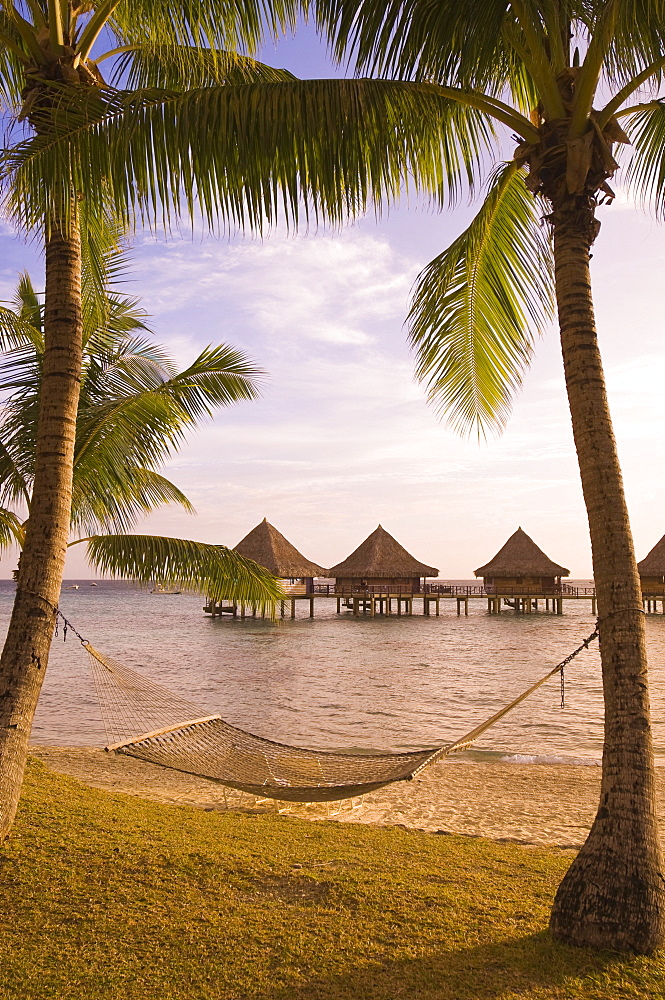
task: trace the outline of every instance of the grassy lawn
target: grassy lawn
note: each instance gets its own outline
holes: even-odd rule
[[[0,851],[0,999],[169,1000],[173,998],[289,1000],[453,1000],[576,998],[665,998],[665,954],[653,959],[598,955],[553,944],[545,930],[551,898],[571,858],[554,850],[532,849],[482,840],[331,823],[311,823],[281,816],[227,815],[161,805],[91,790],[32,761],[15,835]]]

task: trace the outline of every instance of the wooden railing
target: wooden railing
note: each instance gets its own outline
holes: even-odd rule
[[[509,596],[556,597],[596,597],[595,587],[579,587],[566,584],[543,587],[515,585],[510,587],[498,585],[461,585],[442,583],[425,584],[420,590],[413,590],[406,585],[402,587],[370,586],[337,587],[333,584],[320,584],[314,583],[312,595],[339,596],[367,595],[372,596],[389,593],[420,597],[432,595],[459,597],[476,597],[501,595]]]
[[[547,586],[526,586],[517,584],[509,587],[505,585],[487,585],[482,591],[489,595],[495,595],[540,596],[587,597],[591,598],[596,596],[596,587],[579,587],[566,584]]]
[[[313,595],[340,596],[340,597],[351,596],[357,596],[361,595],[374,596],[384,595],[389,593],[394,595],[399,594],[405,596],[423,596],[423,592],[418,590],[414,590],[406,585],[400,587],[396,586],[392,587],[382,586],[343,586],[338,587],[334,584],[314,584],[313,589]]]

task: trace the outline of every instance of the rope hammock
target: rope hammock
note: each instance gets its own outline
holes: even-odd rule
[[[77,635],[88,652],[94,681],[108,740],[107,750],[208,779],[257,796],[297,802],[322,802],[339,800],[371,792],[396,781],[409,780],[435,761],[469,746],[491,727],[558,672],[561,676],[563,706],[563,668],[598,636],[597,630],[565,659],[503,708],[456,741],[444,746],[403,753],[342,753],[310,750],[267,740],[230,725],[218,715],[204,715],[200,707],[95,649],[65,619],[65,635],[68,627]]]

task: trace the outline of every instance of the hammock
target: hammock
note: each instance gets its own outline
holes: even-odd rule
[[[597,636],[595,632],[574,652],[506,706],[456,741],[444,746],[403,753],[342,753],[310,750],[267,740],[230,725],[218,715],[205,715],[198,706],[113,659],[102,654],[85,641],[108,741],[107,750],[208,779],[256,796],[296,802],[320,802],[340,800],[371,792],[396,781],[410,780],[427,766],[454,752],[468,747],[487,730],[557,673],[563,674],[563,668]]]

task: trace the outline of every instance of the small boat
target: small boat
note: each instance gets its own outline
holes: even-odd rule
[[[166,590],[160,585],[156,585],[156,587],[150,591],[151,594],[168,596],[181,594],[181,590]]]
[[[64,589],[68,591],[72,591],[76,590],[76,591],[80,590],[79,585],[72,585],[65,588]]]
[[[90,582],[90,587],[98,587],[98,584],[94,582],[92,582],[91,584]]]

